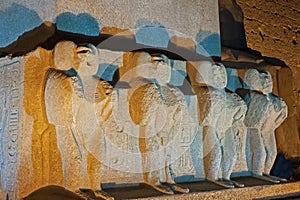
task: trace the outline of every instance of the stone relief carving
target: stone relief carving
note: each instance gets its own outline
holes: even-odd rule
[[[277,153],[275,134],[274,132],[277,127],[284,121],[287,116],[287,105],[281,98],[274,95],[272,93],[273,84],[271,74],[267,71],[259,71],[255,69],[251,69],[245,73],[244,84],[244,88],[250,89],[250,93],[244,98],[247,104],[248,110],[244,121],[246,126],[247,126],[250,137],[250,146],[251,156],[249,157],[251,165],[251,170],[254,176],[269,181],[274,182],[287,181],[278,177],[270,176],[270,172],[276,157]]]
[[[245,149],[246,145],[246,135],[247,131],[243,121],[246,115],[247,107],[245,103],[242,98],[235,93],[230,93],[226,91],[225,104],[225,113],[224,123],[222,129],[217,131],[220,131],[222,148],[222,165],[220,170],[219,175],[226,184],[233,185],[237,187],[244,187],[244,185],[235,181],[230,180],[231,175],[234,167],[237,161],[238,154],[242,154],[238,158],[246,161]],[[242,163],[244,161],[239,161]]]
[[[7,197],[17,199],[18,177],[18,170],[20,162],[21,126],[21,115],[23,87],[22,82],[23,78],[22,63],[22,59],[17,58],[7,62],[3,62],[0,59],[0,129],[0,174],[2,190],[7,191]]]
[[[45,97],[46,111],[49,122],[55,125],[58,139],[57,139],[63,161],[64,183],[66,187],[75,190],[82,188],[90,188],[94,190],[101,196],[107,197],[107,194],[100,191],[101,163],[98,159],[103,154],[104,148],[104,136],[101,129],[106,120],[110,117],[111,111],[110,101],[108,96],[113,90],[109,84],[99,80],[95,77],[98,67],[98,51],[93,45],[81,46],[76,46],[73,42],[65,41],[57,44],[54,49],[54,69],[51,69],[45,87]],[[88,168],[92,169],[88,174]],[[86,190],[80,190],[81,193]]]
[[[172,157],[173,149],[172,142],[178,138],[177,134],[182,134],[183,129],[182,125],[184,120],[189,120],[184,116],[188,116],[187,111],[187,106],[183,94],[177,88],[167,85],[171,77],[171,68],[168,62],[168,58],[162,54],[152,55],[145,52],[137,52],[134,56],[137,61],[137,65],[135,69],[138,76],[133,78],[130,83],[132,87],[129,93],[129,108],[131,118],[135,124],[139,125],[139,146],[142,158],[142,166],[144,182],[150,185],[157,190],[167,194],[173,194],[175,191],[185,193],[189,191],[188,189],[175,183],[170,171]],[[165,181],[165,184],[160,184]]]
[[[207,179],[215,183],[224,187],[230,188],[235,186],[240,187],[244,185],[230,180],[230,176],[236,161],[237,148],[242,145],[239,139],[241,135],[245,134],[242,129],[238,130],[239,125],[242,124],[246,111],[246,106],[242,99],[237,94],[226,92],[224,89],[227,83],[227,79],[225,67],[221,64],[214,64],[208,60],[194,64],[198,72],[194,79],[199,85],[192,88],[197,95],[199,104],[199,123],[203,128],[203,154],[205,175]]]
[[[107,199],[113,198],[101,190],[101,183],[104,175],[106,182],[118,180],[122,182],[133,175],[136,182],[143,181],[162,193],[171,194],[176,192],[187,193],[189,189],[177,184],[174,177],[189,175],[195,175],[197,170],[204,168],[205,178],[226,188],[243,187],[243,184],[230,180],[238,158],[243,165],[251,163],[250,169],[255,177],[274,182],[285,181],[269,175],[276,155],[276,144],[274,131],[287,116],[287,107],[282,99],[272,94],[272,80],[269,73],[250,70],[245,74],[244,85],[251,92],[243,99],[234,93],[228,92],[225,88],[227,82],[225,66],[207,61],[198,62],[194,65],[198,71],[195,75],[196,85],[192,85],[194,94],[184,95],[182,91],[170,81],[173,71],[170,59],[162,54],[149,54],[145,52],[133,52],[132,73],[127,77],[119,77],[128,82],[129,88],[124,88],[117,84],[114,87],[98,76],[101,65],[99,49],[90,44],[79,46],[67,40],[57,44],[52,53],[53,64],[48,71],[44,94],[46,116],[49,122],[55,126],[58,147],[61,155],[64,180],[63,186],[86,196],[91,194]],[[2,187],[11,197],[17,189],[11,182],[17,182],[18,152],[19,135],[17,122],[21,116],[18,111],[22,103],[19,97],[22,95],[20,62],[0,65],[0,115],[1,151],[0,164]],[[191,150],[191,144],[198,139],[197,150]],[[201,154],[201,162],[192,158],[196,154]],[[250,144],[246,143],[247,130],[250,137]]]

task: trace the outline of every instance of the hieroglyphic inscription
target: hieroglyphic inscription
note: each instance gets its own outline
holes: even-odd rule
[[[17,199],[18,175],[18,169],[20,160],[19,156],[20,148],[19,150],[20,138],[20,128],[21,114],[20,109],[22,105],[22,93],[23,89],[22,82],[23,78],[22,69],[22,62],[20,58],[16,58],[12,60],[4,59],[0,61],[0,133],[1,137],[0,139],[1,157],[0,161],[1,177],[1,183],[2,187],[1,190],[6,192],[11,199]]]
[[[179,153],[177,153],[177,158],[174,158],[173,168],[175,168],[173,170],[176,176],[180,176],[188,174],[194,174],[195,172],[191,156],[190,147],[195,137],[195,135],[197,131],[197,113],[194,111],[197,111],[197,99],[195,95],[185,95],[185,97],[187,104],[187,112],[182,117],[183,121],[181,122],[180,129],[178,137],[174,139],[173,149],[179,150]]]

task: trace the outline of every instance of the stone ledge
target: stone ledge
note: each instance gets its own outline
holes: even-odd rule
[[[153,190],[148,186],[143,185],[138,187],[126,188],[116,188],[110,189],[104,190],[109,193],[117,199],[135,199],[144,200],[148,199],[155,200],[164,199],[164,200],[187,199],[192,200],[205,199],[205,200],[216,199],[218,200],[225,199],[274,199],[283,198],[289,196],[295,196],[300,197],[300,182],[292,182],[281,184],[274,184],[263,181],[250,177],[242,177],[238,178],[235,178],[235,180],[245,184],[246,187],[243,188],[225,189],[212,183],[203,181],[201,182],[185,183],[181,184],[190,188],[190,193],[186,194],[162,195],[157,192]]]
[[[156,200],[162,200],[160,199],[168,200],[185,199],[194,200],[203,199],[207,200],[214,199],[212,200],[231,199],[264,199],[268,200],[275,199],[285,199],[289,197],[293,199],[300,196],[300,182],[293,182],[281,184],[273,184],[250,177],[241,177],[239,178],[235,178],[235,180],[245,184],[246,188],[225,189],[210,182],[200,181],[202,182],[183,183],[182,185],[189,187],[191,192],[187,194],[163,195],[153,189],[149,186],[144,184],[138,184],[125,187],[117,187],[104,189],[104,191],[111,195],[117,200],[123,199]],[[66,200],[70,200],[76,198],[81,199],[79,196],[59,186],[48,186],[35,191],[23,200],[49,199]]]
[[[242,188],[228,189],[216,191],[202,192],[198,192],[185,194],[181,194],[170,196],[163,196],[147,198],[141,198],[145,200],[148,199],[155,200],[162,199],[166,200],[185,199],[194,200],[202,199],[209,200],[242,199],[246,200],[247,199],[273,199],[284,198],[289,196],[293,197],[295,196],[300,197],[300,182],[296,182],[294,183],[289,183],[277,185],[268,185],[248,187]]]

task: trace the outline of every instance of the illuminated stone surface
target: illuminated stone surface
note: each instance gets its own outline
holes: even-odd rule
[[[115,2],[110,2],[103,0],[96,1],[90,0],[83,1],[77,0],[71,2],[63,0],[48,1],[42,0],[34,2],[27,0],[18,1],[14,0],[4,0],[0,6],[0,20],[5,26],[6,31],[0,34],[0,48],[5,47],[16,41],[19,36],[28,31],[40,26],[43,22],[47,21],[56,24],[58,30],[78,34],[90,36],[98,36],[102,29],[106,27],[116,27],[120,29],[128,29],[135,30],[136,38],[137,43],[147,45],[154,47],[167,47],[169,42],[173,36],[179,36],[185,38],[190,38],[195,41],[199,54],[205,54],[208,52],[209,56],[220,56],[221,49],[220,40],[218,10],[218,0],[211,1],[207,0],[199,2],[194,0],[187,3],[174,0],[160,1],[162,0],[150,1],[141,1],[135,0],[128,2],[117,1]],[[15,24],[15,28],[11,28],[10,24]]]
[[[274,132],[277,127],[284,121],[287,116],[287,105],[282,99],[273,95],[272,92],[273,84],[271,74],[266,71],[260,72],[257,70],[253,69],[248,71],[245,73],[244,88],[249,88],[251,92],[245,98],[245,102],[247,103],[248,111],[244,121],[245,125],[248,129],[250,137],[250,145],[251,157],[250,155],[251,170],[253,173],[258,175],[269,174],[274,163],[277,153],[275,133]]]
[[[2,119],[18,121],[19,125],[13,126],[8,122],[2,123],[2,132],[4,136],[1,142],[3,153],[1,171],[3,196],[8,191],[10,195],[24,196],[41,187],[50,184],[61,185],[73,191],[81,187],[101,190],[100,183],[130,183],[145,182],[164,193],[168,193],[168,187],[161,188],[158,180],[173,184],[177,178],[193,176],[201,179],[206,178],[215,182],[221,179],[228,180],[233,172],[247,175],[252,169],[247,166],[248,155],[255,152],[258,144],[246,143],[246,130],[243,121],[246,111],[246,104],[238,95],[224,90],[227,82],[226,70],[222,64],[214,64],[210,61],[198,62],[191,62],[197,73],[193,73],[189,62],[173,60],[159,54],[116,52],[98,49],[90,44],[81,46],[69,41],[57,43],[53,50],[38,49],[21,58],[2,58],[2,90],[6,95],[6,106],[2,108]],[[275,124],[267,114],[260,114],[271,121],[263,123],[272,133],[284,118],[286,114]],[[181,76],[189,75],[192,84],[180,91],[179,86],[183,84]],[[118,80],[114,86],[99,77],[103,76],[111,81],[115,73],[119,73]],[[256,77],[243,79],[246,86],[256,87],[249,82],[257,83]],[[177,85],[172,85],[172,74],[179,73]],[[13,127],[19,127],[19,136],[8,130]],[[256,119],[247,114],[245,123]],[[16,116],[17,108],[22,111],[16,119],[8,116]],[[273,162],[273,156],[267,166],[268,170]],[[184,187],[178,189],[182,192],[187,191]],[[195,93],[187,94],[188,88]],[[252,162],[259,163],[260,157]],[[8,167],[12,173],[5,173]],[[277,106],[274,112],[282,109]],[[110,71],[112,66],[117,68]],[[270,80],[267,85],[272,86]],[[271,91],[270,86],[266,93]],[[12,103],[8,103],[10,98]]]
[[[74,191],[81,187],[101,189],[100,183],[133,183],[144,182],[164,193],[170,192],[168,187],[161,188],[159,181],[167,182],[173,185],[177,180],[185,181],[209,179],[215,182],[220,179],[229,179],[233,175],[249,175],[252,171],[258,174],[269,173],[276,154],[274,131],[286,117],[287,109],[292,110],[292,106],[286,107],[285,103],[274,95],[289,97],[284,87],[292,73],[285,68],[268,66],[273,78],[273,92],[270,88],[265,94],[257,94],[257,86],[241,88],[253,90],[246,99],[250,110],[245,121],[249,130],[256,129],[256,133],[267,131],[271,133],[268,139],[247,134],[244,119],[247,110],[245,101],[235,93],[243,84],[251,85],[248,81],[260,82],[255,78],[244,78],[245,69],[225,69],[222,64],[215,64],[211,61],[197,62],[171,59],[161,54],[150,54],[140,51],[135,53],[109,50],[89,44],[79,45],[68,41],[58,43],[53,50],[47,50],[40,47],[21,57],[12,58],[6,57],[0,59],[0,153],[1,187],[0,198],[4,199],[7,193],[12,200],[24,196],[41,187],[53,184],[62,186]],[[76,1],[69,3],[59,0],[52,2],[31,2],[24,0],[12,5],[13,0],[5,0],[1,6],[0,14],[3,24],[11,22],[22,25],[15,29],[9,29],[6,34],[0,34],[1,48],[9,45],[25,32],[31,30],[47,20],[56,23],[57,30],[88,36],[98,36],[99,32],[111,35],[127,31],[124,37],[134,40],[137,44],[153,47],[183,47],[196,53],[207,56],[220,56],[219,29],[217,10],[217,1],[209,2],[192,2],[184,5],[176,1],[131,3],[95,1]],[[240,62],[261,63],[256,59],[243,53],[233,54],[222,60],[235,58]],[[251,159],[251,155],[264,150],[261,140],[271,147],[271,154],[267,156],[267,162],[263,166],[264,153]],[[286,147],[284,136],[285,130],[281,126],[276,136],[281,147]],[[256,121],[265,120],[262,127],[253,127]],[[267,189],[263,196],[280,194]],[[282,193],[294,192],[278,185]],[[49,9],[45,12],[39,8],[46,3]],[[283,124],[295,127],[295,121],[289,121]],[[262,109],[254,106],[258,102],[264,102]],[[287,97],[287,104],[292,105],[293,99]],[[177,188],[177,191],[187,192],[186,188]],[[261,139],[248,144],[249,139]],[[49,22],[43,25],[54,28]],[[185,53],[182,58],[189,60]],[[276,120],[274,113],[280,117]],[[257,112],[261,115],[250,115]],[[203,194],[199,194],[194,197],[198,198]]]
[[[6,191],[14,198],[18,197],[15,192],[16,188],[16,184],[18,181],[18,169],[20,165],[20,151],[22,132],[21,120],[22,112],[22,98],[24,89],[23,82],[23,68],[22,70],[23,60],[20,58],[8,62],[2,59],[0,61],[0,78],[1,82],[0,89],[1,100],[0,109],[0,116],[1,152],[0,156],[1,170],[1,178],[5,184],[2,183],[2,190]]]
[[[197,94],[198,102],[199,125],[203,128],[203,148],[203,154],[205,175],[206,179],[213,181],[226,187],[231,187],[230,185],[219,181],[229,181],[232,172],[238,158],[239,163],[243,163],[243,166],[238,165],[240,171],[246,170],[245,162],[246,133],[246,129],[243,123],[244,118],[247,110],[245,102],[237,94],[226,92],[224,89],[227,84],[226,68],[221,64],[214,64],[205,60],[204,62],[192,62],[193,67],[196,69],[197,73],[196,73],[193,85],[193,91]]]

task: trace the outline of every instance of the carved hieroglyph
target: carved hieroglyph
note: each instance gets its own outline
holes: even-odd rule
[[[20,163],[20,146],[22,137],[21,134],[21,119],[22,107],[23,85],[22,86],[23,78],[23,72],[22,68],[23,62],[21,58],[15,58],[15,59],[8,61],[4,59],[0,61],[0,167],[1,177],[0,191],[7,191],[8,197],[14,199],[18,199],[18,171]],[[1,192],[0,193],[1,198]]]
[[[245,86],[252,90],[246,99],[248,108],[242,99],[234,93],[230,93],[225,90],[226,80],[226,73],[223,65],[205,61],[195,62],[194,66],[199,72],[191,74],[186,67],[186,61],[172,60],[161,54],[150,54],[143,52],[114,52],[97,48],[89,44],[81,46],[67,41],[57,43],[53,50],[38,49],[28,54],[22,59],[16,58],[12,59],[6,58],[0,64],[1,96],[0,100],[1,166],[1,197],[24,197],[34,190],[49,184],[60,185],[72,190],[77,190],[84,187],[95,190],[100,189],[100,183],[135,183],[144,181],[159,191],[170,194],[177,192],[185,192],[189,190],[175,183],[176,178],[189,177],[206,178],[224,187],[243,186],[230,180],[231,172],[247,171],[246,155],[252,153],[247,159],[248,163],[253,155],[251,171],[258,174],[268,173],[276,154],[275,138],[273,132],[286,116],[286,107],[284,102],[270,93],[272,84],[266,73],[250,73],[245,80]],[[184,91],[183,85],[186,75],[194,78],[193,91]],[[250,138],[250,148],[246,141],[245,120]],[[21,130],[17,130],[17,123],[21,120]],[[176,70],[180,70],[180,75],[174,76]],[[271,146],[265,147],[266,140]],[[261,162],[267,156],[267,162]],[[265,76],[258,80],[257,76]],[[105,81],[112,81],[112,85]],[[245,118],[247,107],[249,110]]]
[[[244,121],[250,135],[250,147],[251,155],[248,162],[251,163],[251,170],[254,175],[269,175],[271,169],[275,160],[277,152],[275,135],[274,132],[277,127],[284,121],[287,116],[287,104],[279,97],[274,96],[272,93],[273,84],[271,74],[267,71],[260,72],[254,68],[245,72],[244,87],[250,90],[250,94],[247,95],[245,99],[248,107],[248,111]]]

